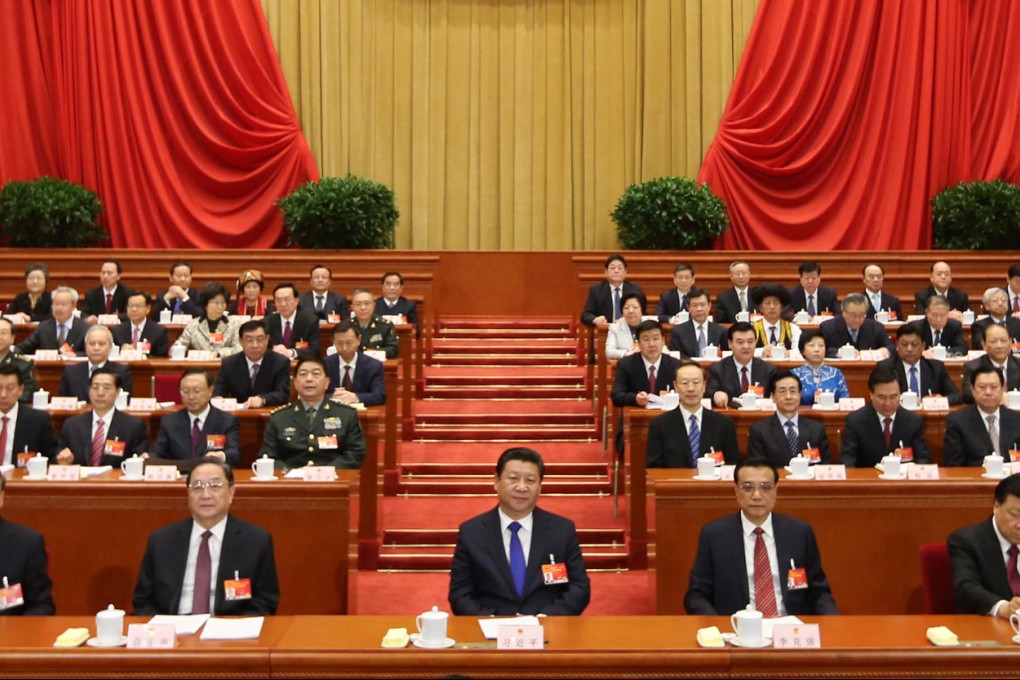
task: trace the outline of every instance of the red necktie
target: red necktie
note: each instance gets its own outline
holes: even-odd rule
[[[1007,552],[1009,559],[1006,567],[1008,583],[1014,596],[1020,595],[1020,573],[1018,573],[1018,549],[1016,545],[1011,545]]]
[[[254,389],[256,381],[260,368],[260,363],[253,363],[251,369],[251,385]]]
[[[286,321],[282,338],[282,344],[290,349],[292,347],[291,336],[291,323],[288,321]]]
[[[747,367],[741,367],[741,392],[742,394],[747,392],[749,388],[749,383],[747,371]]]
[[[656,394],[656,383],[655,366],[650,364],[648,377],[649,379],[649,394]]]
[[[137,326],[135,326],[133,332],[132,340],[132,344],[137,348],[140,338],[140,332]]]
[[[350,373],[350,365],[345,365],[345,371],[342,383],[344,389],[349,392],[353,391],[352,385],[352,381]]]
[[[892,420],[889,416],[884,419],[884,427],[883,432],[885,443],[886,451],[892,451],[892,439],[891,426]]]
[[[9,417],[5,414],[2,418],[2,428],[0,428],[0,462],[6,462],[6,449],[8,433],[8,427]],[[14,458],[12,453],[12,463]]]
[[[765,542],[763,538],[763,530],[760,526],[753,529],[756,536],[754,551],[754,583],[756,607],[766,617],[773,617],[778,616],[772,574]]]
[[[91,442],[91,455],[89,464],[94,467],[99,466],[105,447],[105,431],[104,422],[101,417],[97,422],[96,430]]]
[[[1020,312],[1020,296],[1015,295],[1013,299],[1013,303],[1012,310],[1014,312]]]
[[[105,310],[106,314],[112,313],[112,294],[108,293],[106,295]]]
[[[202,535],[202,539],[197,556],[192,606],[191,614],[202,614],[209,613],[209,604],[211,584],[211,556],[209,548],[209,539],[212,535],[210,530],[206,530]]]

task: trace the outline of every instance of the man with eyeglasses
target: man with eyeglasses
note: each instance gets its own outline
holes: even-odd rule
[[[748,457],[763,458],[776,467],[788,465],[791,458],[803,454],[809,458],[811,464],[821,463],[826,464],[831,463],[831,453],[825,428],[819,421],[800,416],[799,411],[802,388],[799,377],[789,370],[783,370],[770,377],[769,389],[776,407],[776,414],[759,420],[752,425],[749,431]]]
[[[211,614],[217,616],[272,615],[277,611],[280,596],[271,534],[262,528],[235,518],[229,512],[235,490],[233,473],[229,466],[217,459],[204,458],[188,473],[186,485],[191,518],[161,528],[150,535],[132,598],[135,615],[163,615]]]
[[[734,480],[739,513],[715,520],[703,526],[684,604],[688,615],[730,615],[750,605],[768,617],[791,615],[835,615],[839,613],[823,570],[815,536],[809,524],[789,516],[773,513],[779,476],[777,468],[762,458],[747,458],[736,464]]]
[[[357,413],[353,408],[326,399],[328,381],[326,365],[320,357],[306,357],[299,360],[294,370],[294,383],[299,399],[273,411],[265,432],[261,453],[275,459],[277,469],[296,469],[309,464],[334,467],[342,469],[360,469],[365,456],[365,441]]]
[[[859,358],[861,350],[885,350],[881,359],[887,358],[894,353],[895,347],[883,325],[872,319],[867,318],[868,300],[862,293],[850,293],[841,302],[842,310],[841,315],[823,322],[819,326],[826,343],[828,358],[838,357],[840,348],[848,344],[854,348],[855,357]]]
[[[239,441],[240,425],[236,416],[211,405],[213,380],[211,372],[203,368],[193,367],[184,371],[179,381],[179,388],[184,408],[162,418],[156,440],[149,452],[151,457],[175,460],[193,460],[205,457],[213,457],[235,467],[240,461],[241,455]]]
[[[277,352],[268,352],[269,335],[261,320],[253,319],[242,324],[238,330],[242,351],[224,359],[221,364],[214,390],[214,396],[235,398],[239,404],[251,409],[285,404],[291,399],[290,360]]]

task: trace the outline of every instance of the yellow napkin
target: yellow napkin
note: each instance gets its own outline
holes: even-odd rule
[[[84,643],[89,638],[90,633],[88,628],[69,628],[59,635],[54,643],[53,647],[77,647]]]
[[[696,639],[700,647],[712,647],[719,648],[724,647],[724,641],[718,627],[713,626],[709,627],[698,629]]]
[[[406,647],[409,642],[409,635],[406,628],[392,628],[388,629],[382,641],[382,647],[387,648],[401,648]]]
[[[938,646],[954,646],[959,644],[958,636],[945,626],[938,626],[936,627],[929,627],[926,634],[929,641]]]

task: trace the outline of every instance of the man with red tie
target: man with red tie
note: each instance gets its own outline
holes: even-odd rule
[[[89,394],[93,410],[66,419],[61,430],[59,450],[54,461],[58,464],[77,464],[89,466],[110,465],[118,469],[125,457],[144,453],[148,447],[146,422],[137,417],[115,409],[115,401],[122,385],[120,374],[107,365],[94,370],[89,381]]]
[[[123,322],[126,317],[126,308],[128,299],[131,294],[132,289],[119,283],[122,275],[122,266],[119,260],[110,259],[102,262],[100,272],[100,286],[89,290],[85,293],[82,309],[82,316],[87,323],[94,324],[100,314],[114,314],[119,316]]]
[[[901,389],[898,377],[893,368],[875,367],[869,378],[870,404],[849,414],[846,418],[843,443],[838,462],[848,467],[870,468],[879,463],[882,457],[897,449],[902,449],[901,456],[916,463],[929,463],[931,456],[924,439],[924,425],[922,417],[900,406]]]

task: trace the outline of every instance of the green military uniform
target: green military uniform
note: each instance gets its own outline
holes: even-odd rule
[[[310,462],[314,465],[329,465],[343,469],[357,469],[361,467],[366,451],[364,436],[357,413],[354,409],[327,399],[321,402],[313,418],[309,421],[304,403],[298,400],[277,408],[271,413],[260,454],[266,454],[276,460],[276,469],[293,469],[303,467]],[[329,441],[327,437],[336,437],[336,443]]]
[[[13,351],[9,351],[0,361],[0,366],[7,365],[13,365],[21,370],[21,379],[23,390],[19,402],[29,404],[32,402],[34,393],[38,388],[33,375],[33,362],[22,355],[16,355]]]
[[[368,326],[361,326],[355,318],[354,322],[359,324],[361,335],[360,349],[383,350],[387,359],[397,358],[399,350],[397,336],[393,324],[374,315]]]

